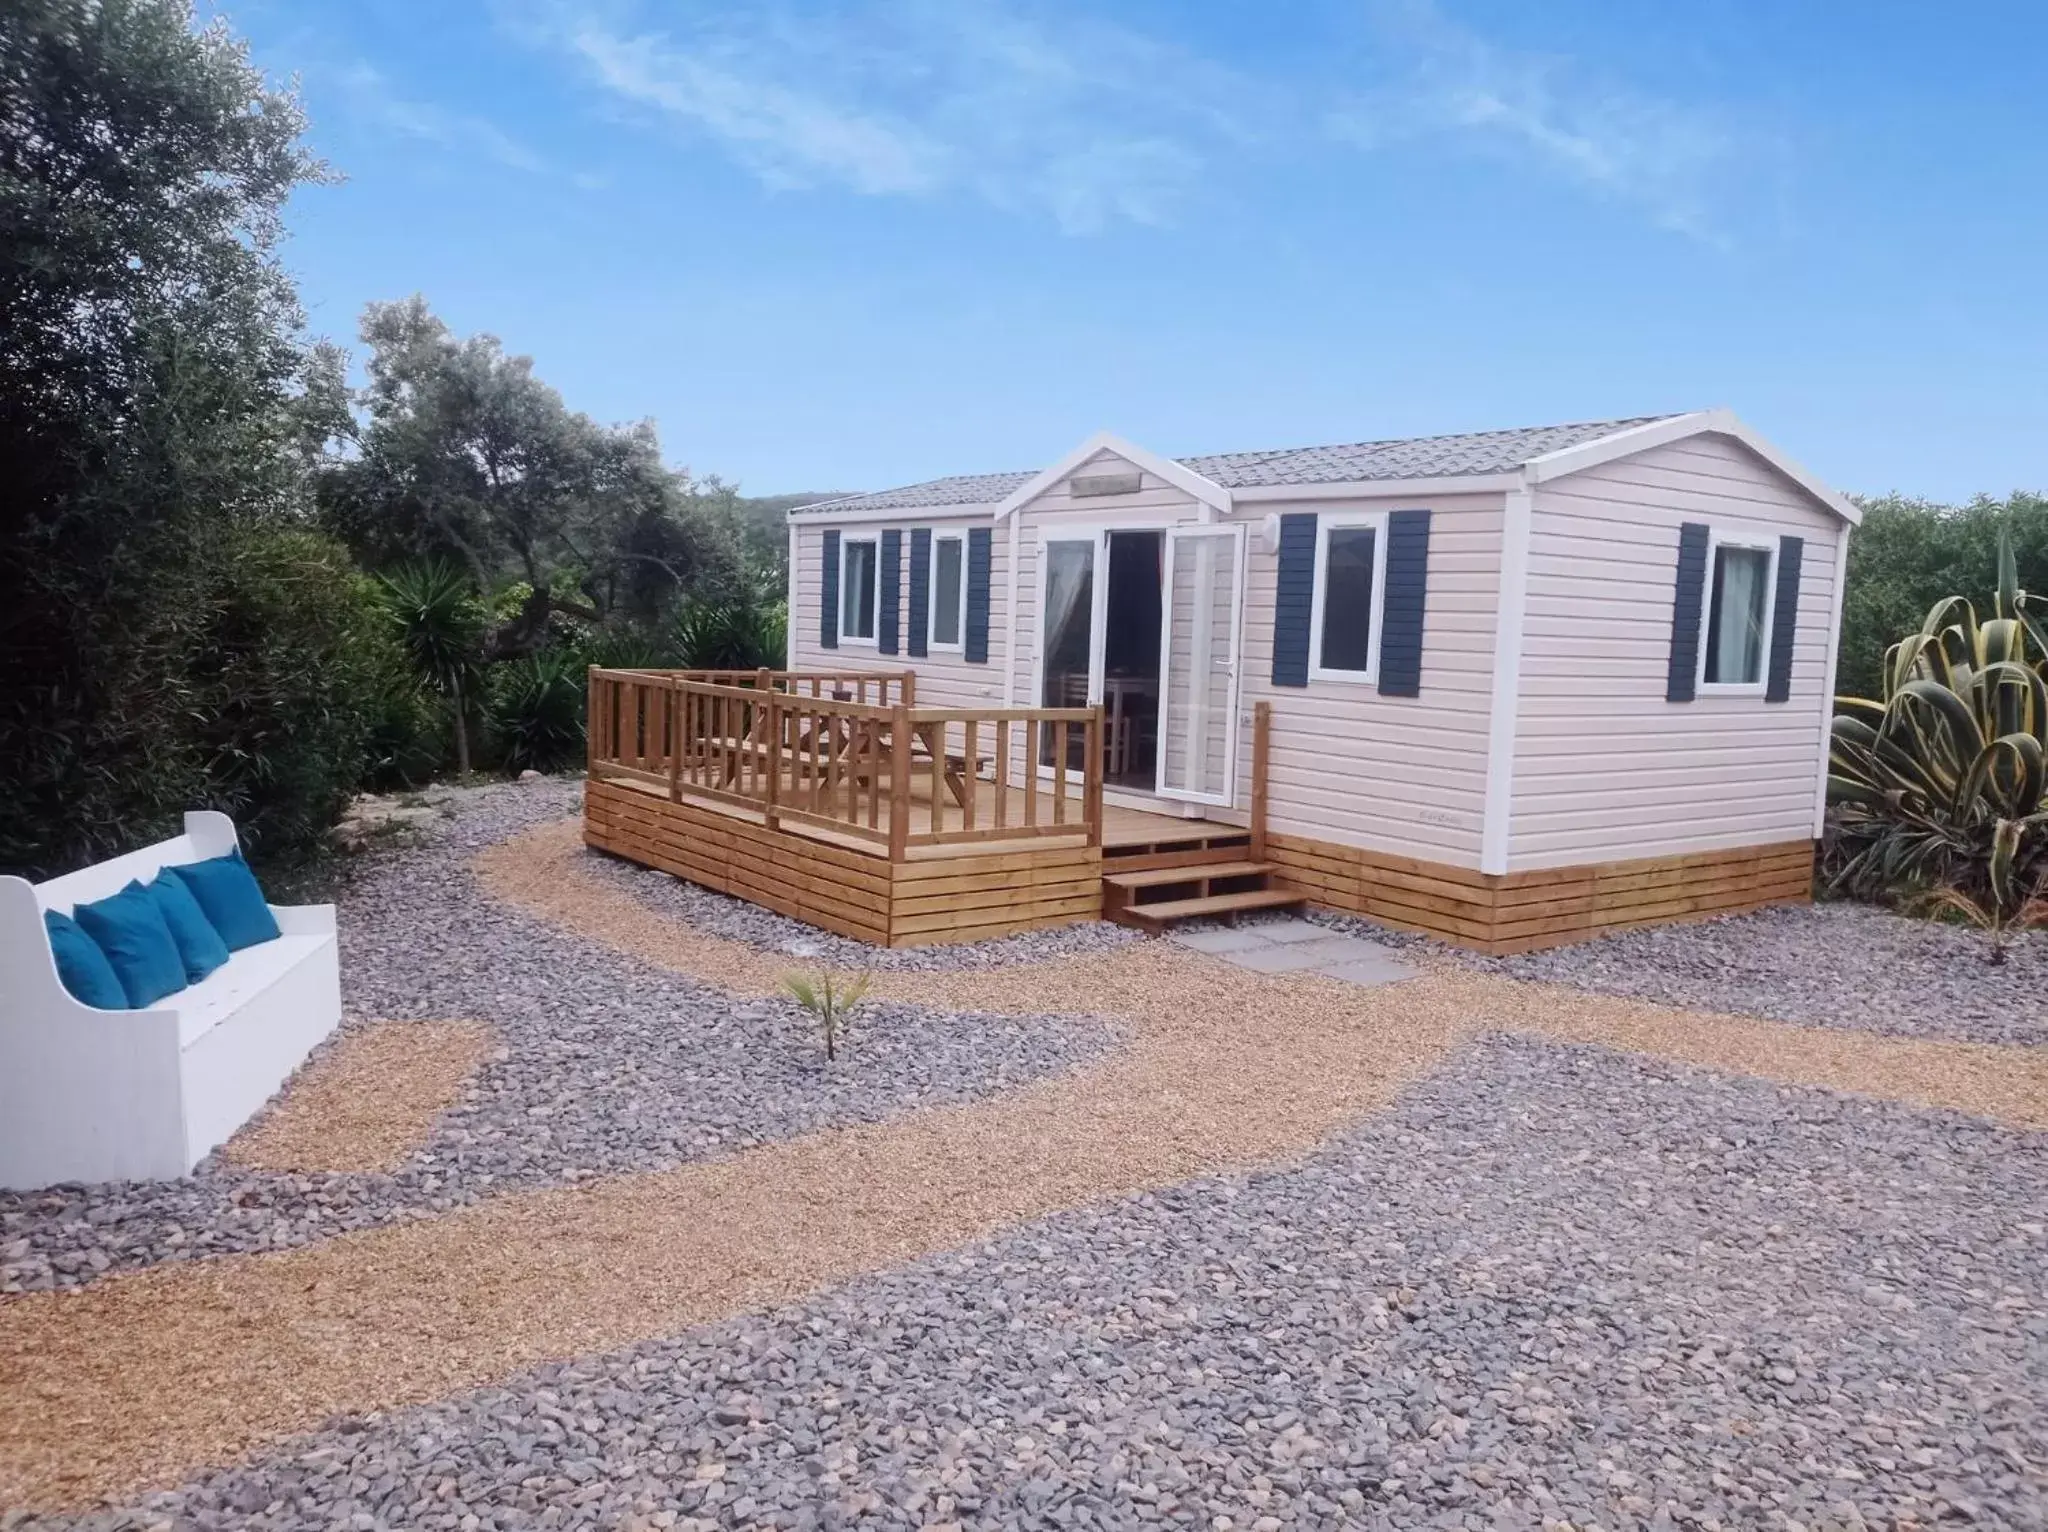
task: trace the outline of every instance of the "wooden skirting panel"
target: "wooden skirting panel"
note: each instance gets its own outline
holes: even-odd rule
[[[883,946],[917,946],[984,939],[1097,918],[1101,907],[1100,848],[1069,844],[927,854],[899,863],[780,829],[772,831],[754,820],[605,781],[586,783],[585,838],[588,845],[842,935]]]
[[[1560,945],[1631,927],[1720,915],[1811,898],[1814,844],[1806,840],[1728,850],[1495,875],[1298,837],[1275,835],[1268,838],[1267,859],[1278,866],[1281,881],[1320,905],[1433,935],[1487,953],[1504,954]]]

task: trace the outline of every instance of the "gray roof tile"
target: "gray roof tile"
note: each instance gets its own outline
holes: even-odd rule
[[[1493,474],[1510,471],[1537,457],[1669,417],[1646,416],[1495,431],[1193,457],[1178,460],[1186,467],[1228,489]],[[804,511],[854,512],[996,504],[1036,475],[1036,471],[952,476],[797,509]]]

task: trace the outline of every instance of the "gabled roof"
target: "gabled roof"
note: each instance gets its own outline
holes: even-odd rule
[[[797,508],[790,514],[821,518],[902,509],[1006,510],[1037,493],[1101,450],[1114,451],[1163,477],[1203,481],[1226,502],[1229,491],[1298,486],[1472,478],[1522,472],[1535,483],[1707,431],[1738,439],[1852,524],[1861,518],[1855,506],[1770,446],[1727,410],[1711,410],[1480,432],[1234,453],[1163,460],[1104,433],[1093,437],[1048,470],[954,476]]]

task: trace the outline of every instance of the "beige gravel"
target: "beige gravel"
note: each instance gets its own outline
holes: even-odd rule
[[[491,1028],[477,1021],[381,1021],[354,1030],[292,1080],[277,1104],[223,1146],[223,1159],[246,1168],[284,1172],[390,1172],[424,1143],[437,1117],[459,1100],[467,1080],[490,1046]]]
[[[997,1098],[775,1144],[721,1161],[495,1200],[427,1222],[361,1232],[290,1252],[160,1267],[0,1308],[0,1504],[64,1505],[171,1480],[341,1411],[366,1411],[437,1397],[543,1361],[601,1350],[780,1301],[1050,1212],[1223,1169],[1295,1158],[1388,1100],[1474,1031],[1506,1027],[1648,1051],[1768,1077],[1867,1091],[2048,1127],[2048,1051],[1910,1042],[1695,1014],[1447,970],[1372,990],[1313,975],[1258,976],[1163,942],[994,973],[891,973],[877,979],[882,993],[961,1009],[1107,1012],[1128,1023],[1129,1047],[1091,1068]],[[585,875],[574,825],[547,829],[486,853],[478,868],[491,893],[624,949],[748,993],[773,992],[788,960],[683,930]]]

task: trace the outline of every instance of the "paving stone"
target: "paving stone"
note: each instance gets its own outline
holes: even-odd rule
[[[1296,916],[1279,919],[1263,921],[1247,927],[1266,940],[1284,944],[1316,941],[1329,938],[1328,929]]]
[[[1318,972],[1356,984],[1369,986],[1395,982],[1415,977],[1417,971],[1411,967],[1383,956],[1367,956],[1318,968]]]
[[[1266,948],[1271,945],[1259,927],[1202,926],[1175,930],[1169,933],[1168,939],[1195,950],[1218,955],[1238,953]]]
[[[1223,954],[1226,960],[1257,972],[1277,973],[1327,967],[1346,962],[1384,959],[1385,950],[1368,941],[1348,936],[1332,936],[1324,930],[1317,939]]]

